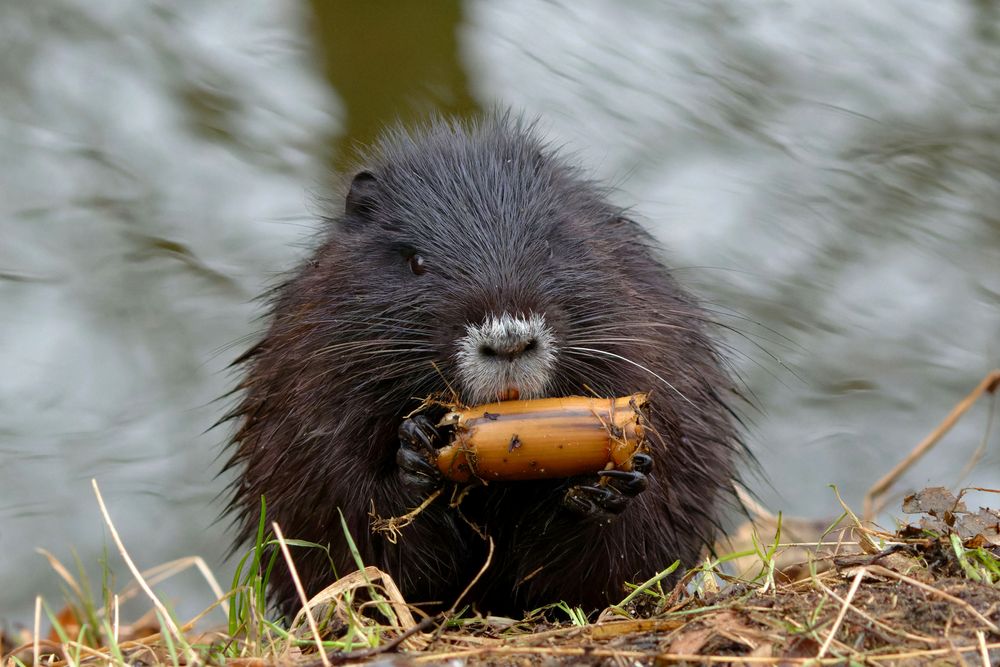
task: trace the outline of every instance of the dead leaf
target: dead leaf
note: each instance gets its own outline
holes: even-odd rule
[[[715,633],[714,628],[708,627],[691,630],[680,634],[668,647],[668,653],[687,655],[694,655],[698,653]]]
[[[929,487],[903,498],[903,512],[910,514],[926,513],[944,520],[946,513],[967,512],[965,505],[944,487]]]

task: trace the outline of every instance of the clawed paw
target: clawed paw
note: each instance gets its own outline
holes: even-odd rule
[[[399,446],[396,456],[396,461],[403,484],[417,493],[428,493],[440,487],[443,482],[443,477],[432,461],[436,458],[438,434],[432,422],[425,415],[417,415],[402,422],[398,430]]]
[[[638,495],[648,487],[648,473],[652,470],[653,460],[647,453],[637,453],[632,457],[631,470],[607,470],[598,472],[599,481],[589,484],[576,484],[567,489],[562,499],[562,505],[569,510],[585,516],[598,517],[620,514],[627,506],[630,500]]]

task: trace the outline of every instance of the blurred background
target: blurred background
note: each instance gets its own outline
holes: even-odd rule
[[[763,471],[749,483],[771,509],[813,518],[840,513],[828,484],[835,483],[856,508],[868,486],[903,456],[1000,358],[1000,5],[986,0],[922,3],[893,0],[703,2],[489,2],[366,3],[257,0],[44,0],[0,5],[0,621],[27,621],[38,592],[58,607],[60,584],[35,547],[72,562],[72,549],[98,583],[107,537],[89,483],[97,477],[124,542],[141,568],[195,553],[206,558],[224,582],[231,575],[218,469],[227,428],[208,430],[228,404],[218,400],[234,383],[226,366],[262,328],[258,295],[304,254],[322,207],[353,151],[393,120],[415,121],[434,111],[466,117],[500,104],[539,118],[542,132],[607,183],[665,245],[680,278],[740,333],[728,334],[735,364],[758,404],[747,440]],[[988,430],[989,401],[975,408],[933,453],[907,475],[901,488],[964,483],[1000,488],[999,429]],[[192,573],[166,587],[182,615],[210,603],[208,588]],[[962,469],[986,437],[986,456],[961,480]],[[108,559],[121,584],[129,577],[115,554]]]

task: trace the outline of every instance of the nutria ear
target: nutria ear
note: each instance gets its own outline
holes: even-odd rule
[[[354,176],[345,203],[345,213],[349,216],[363,218],[368,217],[376,207],[378,201],[379,191],[378,181],[370,171],[361,171]]]

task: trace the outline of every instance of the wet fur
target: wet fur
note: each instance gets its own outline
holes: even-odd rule
[[[738,439],[725,398],[734,395],[707,330],[708,316],[673,280],[650,236],[606,201],[603,191],[545,148],[520,121],[498,114],[469,127],[441,121],[410,135],[399,128],[388,133],[362,162],[375,179],[350,212],[333,211],[315,252],[275,294],[267,335],[240,360],[245,367],[229,466],[238,470],[230,509],[238,521],[240,541],[253,541],[261,496],[266,496],[268,520],[278,522],[287,536],[328,545],[338,576],[356,569],[340,526],[339,508],[365,562],[389,571],[409,601],[451,604],[486,560],[487,544],[441,499],[424,511],[394,545],[369,531],[371,508],[383,517],[402,515],[421,501],[401,484],[395,461],[398,425],[420,398],[455,385],[455,343],[468,324],[502,312],[544,313],[558,346],[553,394],[618,396],[651,390],[654,468],[648,488],[611,522],[580,518],[559,507],[566,481],[496,484],[472,492],[461,505],[465,517],[486,529],[497,545],[491,566],[469,600],[485,612],[514,614],[559,599],[592,610],[621,599],[625,581],[641,581],[679,558],[688,566],[713,539],[721,501],[730,495]],[[295,549],[296,566],[310,595],[335,579],[326,555],[317,549]],[[280,567],[271,580],[270,599],[289,614],[299,605],[287,572]],[[405,258],[415,250],[426,259],[427,273],[414,276]]]

